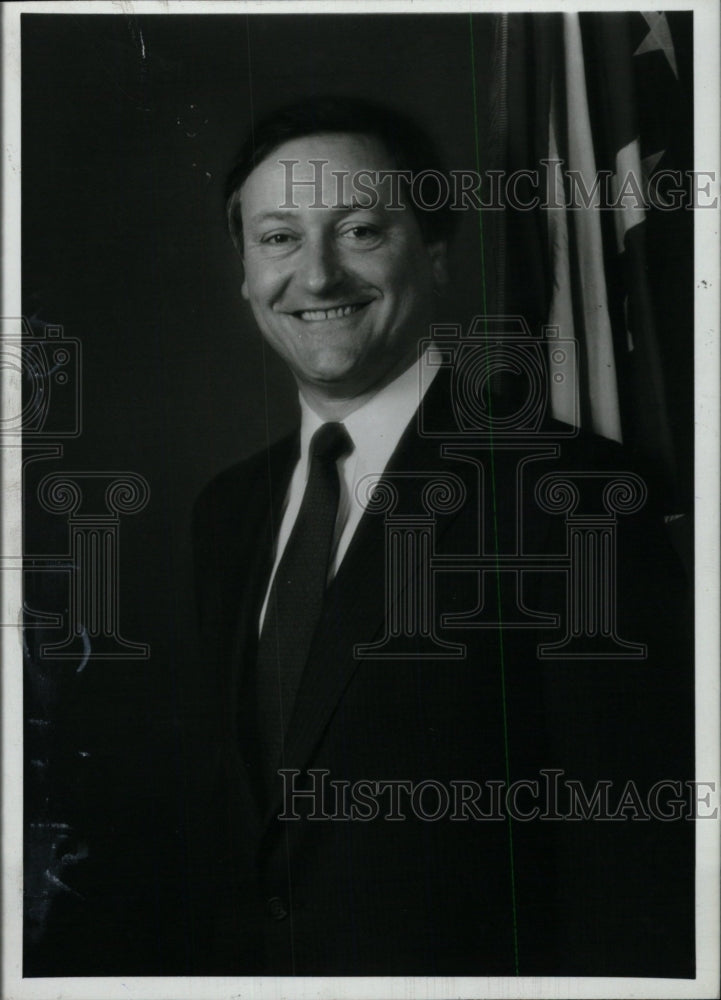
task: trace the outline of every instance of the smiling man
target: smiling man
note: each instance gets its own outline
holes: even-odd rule
[[[361,134],[330,133],[302,137],[285,143],[254,169],[233,197],[238,200],[243,223],[242,248],[245,276],[243,292],[267,341],[290,366],[306,403],[324,419],[341,419],[364,404],[417,360],[419,338],[428,334],[432,313],[433,289],[445,281],[445,242],[426,242],[417,218],[409,208],[393,211],[386,207],[383,185],[378,185],[373,207],[367,209],[354,202],[349,190],[346,204],[337,200],[338,179],[350,181],[364,171],[377,176],[399,169],[378,138]],[[302,165],[292,177],[295,207],[285,209],[289,163]]]
[[[229,180],[228,211],[231,231],[243,260],[243,290],[263,336],[288,365],[298,385],[301,414],[299,453],[272,532],[272,563],[258,617],[260,639],[252,678],[246,674],[248,704],[256,704],[257,716],[248,720],[247,731],[256,734],[246,747],[247,758],[259,757],[251,771],[265,776],[257,790],[262,802],[277,782],[277,767],[285,762],[284,745],[297,690],[315,630],[323,610],[327,583],[336,575],[365,510],[356,488],[364,477],[382,473],[419,405],[419,341],[430,333],[436,292],[446,283],[446,246],[454,219],[447,210],[432,214],[399,195],[401,178],[439,161],[429,139],[409,120],[360,101],[321,99],[284,110],[259,126]],[[319,433],[340,433],[334,462],[319,472],[319,487],[312,476],[314,449]],[[358,198],[356,182],[363,178],[365,198]]]
[[[688,717],[648,711],[649,730],[633,705],[650,704],[648,663],[574,663],[538,659],[539,629],[555,639],[564,596],[558,572],[528,572],[523,579],[475,571],[462,560],[516,543],[522,525],[524,551],[553,560],[565,547],[565,521],[539,512],[533,483],[550,470],[560,448],[547,446],[522,466],[516,446],[459,452],[452,377],[418,347],[431,334],[435,293],[446,284],[446,250],[455,219],[447,204],[424,205],[408,181],[422,172],[444,173],[431,141],[407,118],[362,101],[326,98],[286,108],[256,125],[228,181],[228,220],[242,263],[242,290],[263,336],[288,365],[297,383],[300,417],[296,432],[213,479],[196,503],[194,530],[203,666],[215,681],[218,697],[211,750],[202,757],[209,804],[194,810],[206,842],[200,850],[200,974],[345,975],[662,974],[679,974],[665,942],[669,904],[689,888],[688,868],[677,865],[661,889],[651,860],[665,850],[675,859],[686,832],[677,824],[637,823],[619,849],[614,823],[560,824],[557,804],[544,794],[552,769],[592,781],[628,777],[629,759],[642,785],[672,774]],[[618,627],[633,639],[649,643],[655,691],[671,706],[680,683],[659,607],[674,599],[668,573],[656,572],[663,547],[652,534],[636,532],[632,565],[620,575]],[[607,443],[589,437],[563,448],[564,470],[616,469],[621,456]],[[431,581],[425,537],[448,562]],[[388,536],[381,510],[395,517],[399,533]],[[659,919],[641,919],[652,900]],[[608,715],[619,723],[609,741]],[[512,615],[530,611],[517,628]],[[594,784],[582,791],[595,802]],[[555,430],[568,443],[568,427]]]

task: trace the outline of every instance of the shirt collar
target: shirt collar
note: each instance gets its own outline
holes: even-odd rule
[[[426,358],[425,354],[342,421],[354,444],[354,455],[357,461],[364,469],[383,470],[391,456],[405,428],[418,408],[421,400],[439,369],[425,364]],[[301,412],[301,462],[307,461],[310,440],[315,432],[324,422],[299,393]]]

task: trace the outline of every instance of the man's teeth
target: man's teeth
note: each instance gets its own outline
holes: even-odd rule
[[[361,309],[365,303],[360,303],[323,310],[306,310],[299,312],[299,316],[302,320],[309,321],[319,321],[346,317]]]

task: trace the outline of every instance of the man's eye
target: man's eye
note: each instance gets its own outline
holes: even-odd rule
[[[354,240],[361,241],[371,241],[377,239],[380,234],[377,228],[364,224],[352,226],[345,230],[343,235],[347,236]]]
[[[276,246],[280,246],[290,242],[294,237],[288,233],[273,233],[262,238],[261,242],[267,245]]]

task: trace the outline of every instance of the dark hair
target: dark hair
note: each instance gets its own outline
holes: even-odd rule
[[[396,169],[410,171],[413,177],[427,170],[448,177],[433,140],[408,116],[375,103],[355,98],[319,95],[279,109],[252,126],[226,181],[226,204],[229,229],[235,244],[240,249],[242,242],[242,225],[239,190],[250,173],[278,147],[293,139],[325,133],[352,133],[370,136],[380,141],[392,158]],[[425,208],[412,198],[408,201],[418,220],[424,240],[428,243],[449,239],[455,226],[456,218],[446,202],[432,208]],[[409,185],[401,182],[406,192]]]

